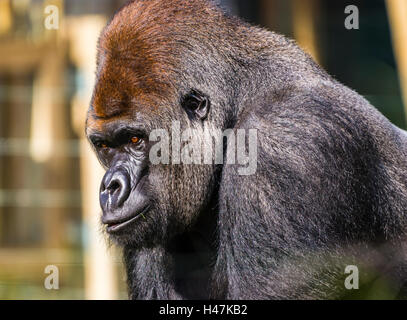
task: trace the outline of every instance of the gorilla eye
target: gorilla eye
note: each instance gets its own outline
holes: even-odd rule
[[[132,143],[135,144],[139,144],[141,141],[142,140],[138,137],[132,137],[131,140]]]
[[[97,149],[103,149],[105,150],[109,148],[107,144],[104,142],[95,142],[94,144]]]
[[[181,103],[182,106],[191,120],[195,119],[204,120],[207,118],[209,111],[210,107],[210,103],[209,98],[202,93],[196,90],[192,90],[192,91],[183,97]]]

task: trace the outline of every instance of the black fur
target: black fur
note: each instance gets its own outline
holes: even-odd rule
[[[124,48],[120,53],[107,55],[110,49],[100,49],[97,84],[88,122],[96,118],[98,99],[103,96],[103,105],[107,107],[112,96],[126,92],[121,81],[110,81],[107,74],[115,64],[127,63],[123,56],[135,49],[133,68],[144,90],[151,89],[161,113],[126,110],[130,121],[142,118],[147,128],[168,127],[172,120],[179,120],[183,128],[193,126],[241,129],[258,129],[258,167],[255,176],[242,176],[237,173],[238,165],[210,166],[174,166],[150,167],[149,188],[155,203],[144,225],[136,226],[132,233],[115,240],[124,247],[130,297],[136,299],[329,299],[350,297],[344,286],[346,265],[360,266],[363,297],[376,293],[372,282],[379,277],[384,278],[392,297],[406,297],[406,281],[407,135],[388,121],[361,96],[334,80],[292,41],[274,33],[247,24],[225,14],[207,0],[140,1],[129,4],[117,14],[102,35],[102,42],[117,43]],[[192,89],[203,94],[210,100],[210,107],[201,124],[187,116],[180,102]],[[153,65],[166,72],[157,77],[157,87],[146,86]],[[131,75],[123,75],[121,79],[133,79]],[[105,92],[100,88],[108,83]]]

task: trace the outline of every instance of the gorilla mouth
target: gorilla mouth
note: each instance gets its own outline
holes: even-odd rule
[[[127,227],[134,222],[142,218],[146,219],[145,218],[144,214],[148,211],[149,207],[150,206],[148,206],[141,211],[140,211],[134,215],[130,215],[130,216],[119,219],[115,221],[104,222],[107,226],[107,232],[111,234],[117,233],[121,231]]]

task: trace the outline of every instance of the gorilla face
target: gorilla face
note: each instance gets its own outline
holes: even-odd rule
[[[149,228],[147,225],[150,220],[146,221],[146,216],[151,209],[152,205],[152,196],[148,189],[148,142],[146,138],[146,133],[135,127],[124,126],[117,122],[110,124],[110,129],[107,129],[103,132],[93,132],[89,135],[89,139],[93,145],[100,161],[107,170],[100,187],[100,204],[103,211],[102,223],[106,225],[106,231],[114,238],[118,240],[130,241],[128,238],[145,236]]]
[[[134,247],[139,247],[166,243],[173,236],[187,230],[191,226],[207,203],[214,182],[212,178],[214,168],[210,165],[152,164],[149,154],[156,141],[150,141],[150,133],[155,129],[161,129],[171,134],[172,119],[180,119],[182,127],[188,127],[199,117],[206,117],[205,106],[209,104],[208,99],[194,91],[175,100],[175,108],[157,114],[153,112],[144,112],[141,108],[127,109],[117,115],[102,116],[98,115],[95,103],[100,101],[101,88],[111,85],[111,81],[99,80],[94,91],[93,103],[88,115],[87,126],[88,139],[92,144],[101,163],[107,170],[100,187],[100,204],[103,211],[102,222],[111,238],[120,245],[130,244]],[[112,102],[108,99],[103,99],[103,105],[107,106]],[[180,113],[176,116],[170,113],[175,113],[174,109]]]

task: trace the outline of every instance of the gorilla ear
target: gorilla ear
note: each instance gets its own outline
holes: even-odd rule
[[[182,98],[181,104],[183,108],[186,112],[189,118],[192,120],[198,119],[203,121],[207,118],[210,108],[210,103],[209,98],[202,93],[196,90],[192,90]]]

